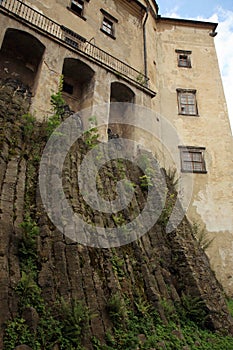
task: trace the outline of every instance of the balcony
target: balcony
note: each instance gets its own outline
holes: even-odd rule
[[[0,0],[0,11],[17,19],[30,26],[35,28],[56,40],[64,44],[81,54],[85,55],[88,59],[93,60],[107,69],[114,72],[119,77],[129,80],[153,97],[155,96],[155,92],[149,89],[149,78],[122,61],[111,55],[89,42],[78,34],[66,27],[55,22],[31,7],[19,0]]]

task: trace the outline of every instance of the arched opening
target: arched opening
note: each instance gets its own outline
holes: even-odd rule
[[[108,136],[110,139],[112,134],[113,138],[117,136],[125,138],[133,138],[133,121],[132,119],[135,96],[134,92],[130,88],[124,84],[119,82],[112,82],[111,85],[111,89],[110,102],[113,103],[110,108],[108,128]],[[115,104],[112,102],[122,102],[122,104]],[[120,120],[120,123],[116,122]]]
[[[26,85],[32,90],[35,85],[37,75],[42,59],[45,50],[45,46],[36,38],[32,35],[26,32],[19,30],[10,28],[6,30],[6,31],[0,52],[0,78],[5,79],[9,79],[9,78],[21,81],[22,83]]]
[[[76,112],[80,111],[80,110],[91,106],[93,101],[94,83],[94,76],[95,72],[85,63],[77,59],[69,58],[65,58],[62,73],[64,77],[63,90],[63,97],[68,105],[69,105],[70,109]]]
[[[110,98],[111,102],[123,102],[134,103],[134,99],[135,95],[133,91],[127,86],[121,83],[117,82],[113,82],[112,84],[111,82],[111,96]]]

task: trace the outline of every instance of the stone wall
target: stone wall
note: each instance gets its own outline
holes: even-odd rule
[[[171,182],[167,177],[168,195],[166,208],[156,225],[145,235],[132,243],[119,248],[105,249],[87,247],[76,243],[63,235],[53,226],[42,206],[38,184],[38,176],[39,156],[46,142],[44,124],[37,124],[33,119],[21,117],[30,107],[30,92],[19,81],[1,81],[0,93],[1,111],[1,222],[0,259],[1,263],[0,276],[0,315],[1,337],[0,348],[3,348],[2,339],[6,321],[17,316],[25,318],[28,325],[36,329],[40,313],[35,306],[23,310],[16,289],[22,279],[22,253],[23,229],[19,224],[26,221],[29,214],[41,231],[36,239],[36,278],[35,283],[42,292],[42,296],[46,305],[52,308],[61,297],[66,301],[81,300],[96,317],[90,318],[90,334],[84,337],[83,343],[88,349],[92,349],[91,339],[94,335],[101,341],[105,341],[106,332],[112,330],[114,326],[108,311],[108,302],[112,295],[119,293],[130,301],[130,307],[134,308],[134,300],[139,296],[146,302],[150,302],[165,322],[167,317],[162,303],[163,299],[172,304],[179,302],[184,294],[202,299],[207,315],[205,326],[210,329],[228,332],[232,332],[232,322],[227,309],[222,289],[211,270],[207,257],[194,237],[189,223],[185,218],[179,227],[168,235],[165,230],[169,207],[169,199],[177,195]],[[64,187],[72,207],[89,222],[102,223],[103,227],[113,227],[119,224],[113,216],[94,213],[77,193],[77,169],[88,147],[81,141],[75,144],[66,160],[64,168]],[[124,221],[129,220],[130,216],[141,211],[146,201],[147,192],[140,185],[141,171],[126,162],[123,166],[126,176],[135,183],[136,196],[133,204],[128,212],[122,211]],[[105,198],[113,199],[117,179],[121,178],[122,168],[117,167],[117,162],[109,162],[103,169],[99,184]]]

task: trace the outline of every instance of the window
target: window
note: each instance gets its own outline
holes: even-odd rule
[[[117,19],[105,11],[106,10],[101,9],[100,11],[101,11],[103,15],[102,24],[100,30],[106,34],[114,39],[115,39],[115,23],[119,22],[118,21]]]
[[[71,4],[70,9],[75,13],[82,17],[83,17],[84,7],[84,2],[81,0],[71,0]]]
[[[78,48],[78,43],[77,42],[73,40],[68,37],[65,37],[65,42],[71,46],[75,48]]]
[[[178,97],[179,114],[186,115],[195,115],[195,117],[198,113],[197,112],[196,93],[196,90],[189,90],[177,89]]]
[[[189,146],[185,147],[183,146],[179,147],[180,151],[181,165],[181,170],[182,172],[195,173],[207,173],[205,163],[204,156],[205,148],[203,147],[193,147]]]
[[[191,68],[191,59],[190,54],[191,56],[191,51],[177,50],[176,50],[178,61],[178,66],[180,67]]]
[[[82,45],[82,43],[86,42],[86,39],[78,34],[74,32],[68,28],[64,26],[61,26],[61,28],[63,32],[64,38],[66,43],[76,49],[80,46],[78,45]],[[84,18],[82,17],[82,19],[86,19]]]
[[[103,19],[102,27],[103,31],[104,31],[109,34],[113,36],[114,35],[113,28],[113,22],[112,22],[105,17]]]

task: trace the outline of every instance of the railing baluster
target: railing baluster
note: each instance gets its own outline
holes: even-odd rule
[[[38,27],[42,29],[43,29],[43,22],[44,18],[40,15],[41,14],[35,13],[34,18],[34,24]]]
[[[25,18],[27,21],[30,16],[30,10],[27,6],[25,9]]]
[[[46,19],[43,19],[42,24],[43,22],[43,29],[47,32],[49,33],[49,29],[48,24]]]
[[[0,0],[1,4],[1,8],[4,8],[13,14],[17,15],[22,18],[29,23],[35,26],[45,32],[63,41],[74,49],[82,52],[86,54],[100,62],[106,66],[110,67],[119,73],[129,78],[142,85],[147,86],[149,79],[143,74],[131,67],[127,64],[104,51],[99,48],[86,40],[68,28],[62,26],[52,20],[39,12],[30,7],[30,6],[19,0]]]
[[[29,22],[33,24],[34,24],[35,20],[34,19],[34,15],[35,15],[33,11],[30,11],[29,18]]]
[[[37,25],[37,17],[36,13],[32,10],[30,12],[30,23],[34,25]]]

